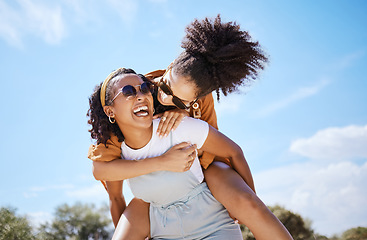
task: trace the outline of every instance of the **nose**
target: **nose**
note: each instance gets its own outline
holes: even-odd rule
[[[143,94],[140,90],[138,91],[137,92],[136,98],[139,102],[140,101],[146,98],[146,94]]]

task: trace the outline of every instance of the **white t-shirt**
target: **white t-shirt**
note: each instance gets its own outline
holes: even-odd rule
[[[160,156],[173,146],[179,143],[185,142],[189,142],[192,144],[196,144],[198,149],[202,147],[208,135],[209,129],[209,125],[203,121],[189,117],[185,117],[177,128],[177,129],[171,132],[167,137],[161,138],[156,134],[156,131],[159,123],[159,119],[153,120],[153,132],[151,140],[143,148],[137,149],[132,149],[123,142],[121,146],[122,152],[122,156],[124,159],[137,160],[152,157]],[[179,191],[176,195],[184,194],[189,189],[202,182],[204,178],[201,166],[198,157],[196,157],[189,171],[191,171],[195,178],[194,182],[187,181],[187,183],[182,183],[184,178],[180,179],[179,174],[169,174],[168,179],[163,179],[162,175],[158,176],[159,172],[155,172],[134,178],[127,180],[134,195],[149,202],[162,200],[165,202],[172,199],[165,199],[165,200],[157,198],[157,192],[167,191],[172,192]],[[172,181],[172,189],[167,189],[167,185],[164,190],[158,187],[166,185],[158,181]],[[148,187],[151,183],[152,185]]]

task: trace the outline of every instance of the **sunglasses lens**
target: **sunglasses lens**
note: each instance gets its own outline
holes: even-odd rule
[[[172,97],[172,101],[178,108],[183,109],[187,109],[187,106],[177,97],[173,94],[171,89],[167,86],[165,82],[161,81],[159,84],[160,89],[167,95],[171,95]]]
[[[151,93],[153,89],[152,90],[152,85],[148,82],[143,82],[145,83],[141,84],[140,88],[142,93],[145,94]]]
[[[175,96],[173,96],[172,101],[178,108],[183,109],[187,109],[187,107],[180,99]]]
[[[164,93],[168,95],[172,95],[172,92],[171,91],[166,84],[166,82],[165,84],[162,80],[159,85],[159,86]]]
[[[122,93],[126,98],[132,96],[136,96],[137,93],[135,88],[134,87],[130,85],[127,85],[122,88]]]

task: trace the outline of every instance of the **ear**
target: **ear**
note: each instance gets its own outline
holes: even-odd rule
[[[105,113],[108,117],[110,117],[114,118],[115,114],[114,115],[113,108],[110,106],[104,106],[103,109]]]

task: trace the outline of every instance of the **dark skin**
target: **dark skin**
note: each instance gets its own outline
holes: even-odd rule
[[[111,105],[104,108],[106,114],[115,119],[125,138],[124,143],[135,150],[143,147],[150,141],[152,132],[152,96],[147,94],[140,93],[133,99],[120,95],[120,100],[119,98]],[[228,138],[210,126],[206,140],[201,149],[206,152],[210,152],[214,154],[223,156],[228,158],[233,166],[248,185],[254,188],[252,176],[242,151],[240,147]],[[119,89],[129,84],[130,85],[135,86],[139,84],[139,77],[135,75],[132,74],[123,76],[113,89]],[[135,109],[144,107],[147,109],[147,113],[138,115],[130,112],[135,112]],[[128,178],[130,175],[121,177]],[[195,158],[190,154],[191,159]],[[191,166],[191,162],[189,162],[188,166]]]
[[[213,162],[204,172],[206,181],[215,198],[225,206],[232,216],[249,227],[257,239],[292,239],[289,233],[275,216],[270,212],[262,201],[256,196],[253,185],[251,189],[241,174],[241,168],[234,169],[220,162]],[[115,234],[115,239],[144,239],[149,233],[149,217],[148,213],[149,205],[141,201],[133,200],[125,210],[122,215]],[[94,162],[94,174],[97,179],[109,180],[120,180],[125,178],[116,175],[116,179],[112,179],[110,169],[118,169],[117,165],[121,165],[126,160],[116,160],[109,163],[98,162]],[[188,95],[196,91],[192,90],[181,96],[179,92],[174,92],[176,96],[180,97],[189,102],[195,100],[196,95],[190,98]],[[187,79],[180,80],[180,76],[170,75],[176,80],[171,83],[172,92],[176,87],[175,82],[187,82]],[[167,112],[162,115],[166,116]],[[140,226],[135,228],[133,226]],[[109,193],[110,195],[115,193]]]

